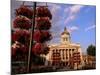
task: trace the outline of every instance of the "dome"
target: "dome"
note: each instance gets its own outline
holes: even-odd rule
[[[70,34],[66,28],[65,26],[63,33],[62,31],[61,35],[67,34],[68,35],[70,35]]]

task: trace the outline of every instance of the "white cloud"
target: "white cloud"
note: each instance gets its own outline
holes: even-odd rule
[[[70,9],[68,8],[70,7],[66,7],[64,10],[65,13],[68,13]]]
[[[68,16],[65,20],[64,24],[66,24],[71,21],[73,21],[76,17],[77,15],[84,6],[80,5],[73,5],[75,6],[71,6],[67,8],[66,7],[64,11],[66,14],[70,14]]]
[[[85,6],[79,5],[75,5],[71,7],[70,8],[70,14],[77,14],[80,10],[80,9],[84,7]]]
[[[52,15],[54,15],[61,9],[60,5],[54,4],[48,4],[51,6],[51,10],[50,8]]]
[[[50,41],[54,42],[53,41],[57,39],[55,38],[59,38],[59,37],[60,33],[59,35],[60,31],[59,32],[60,28],[60,21],[62,17],[63,16],[59,15],[61,13],[59,13],[62,8],[61,9],[61,5],[57,4],[48,3],[48,5],[52,15],[52,21],[51,19],[52,25],[52,27],[50,31],[52,32],[53,39]]]
[[[79,27],[77,26],[71,26],[73,27],[69,27],[68,31],[71,32],[79,30]]]
[[[59,11],[62,9],[60,5],[56,4],[54,4],[51,3],[47,5],[50,6],[49,8],[51,12],[53,19],[52,17],[52,21],[51,21],[54,26],[57,25],[58,25],[58,23],[62,16],[59,15]]]
[[[69,16],[65,19],[64,24],[66,24],[71,21],[75,19],[76,15],[71,15]]]
[[[84,7],[83,5],[72,5],[74,6],[70,6],[64,9],[64,11],[65,13],[76,14],[80,11],[80,9]]]
[[[88,31],[93,29],[97,26],[96,25],[92,25],[90,26],[84,29],[86,30],[84,31]]]

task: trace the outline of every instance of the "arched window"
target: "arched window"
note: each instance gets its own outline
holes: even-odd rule
[[[67,42],[68,40],[68,38],[64,38],[66,39]]]
[[[68,39],[69,38],[65,37],[63,39],[64,43],[66,41],[68,41]]]
[[[75,49],[72,49],[73,52]]]

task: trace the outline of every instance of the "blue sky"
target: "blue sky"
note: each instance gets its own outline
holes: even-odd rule
[[[53,39],[50,41],[49,42],[50,44],[59,43],[60,41],[60,36],[61,32],[63,32],[64,27],[68,27],[67,28],[71,35],[71,39],[72,43],[80,43],[82,48],[82,52],[86,53],[84,52],[86,52],[86,47],[87,49],[88,45],[92,44],[95,45],[96,34],[95,29],[96,31],[96,7],[94,6],[83,5],[65,4],[59,4],[47,3],[49,9],[50,9],[51,12],[53,17],[51,21],[52,22],[52,26],[50,30],[53,36]],[[16,2],[12,0],[12,11],[11,9],[12,15],[12,19],[14,19],[14,9],[18,8],[22,3],[23,2],[19,2],[15,3]],[[46,3],[38,3],[38,5],[45,5]],[[24,4],[32,4],[31,2],[27,2]]]
[[[95,6],[81,5],[64,4],[52,4],[52,7],[51,5],[50,9],[53,15],[53,19],[55,19],[51,22],[53,23],[51,31],[52,31],[55,37],[51,42],[51,43],[56,42],[54,43],[58,43],[58,41],[60,41],[59,35],[60,35],[64,28],[64,27],[68,27],[67,28],[69,31],[71,35],[71,39],[72,43],[80,43],[82,48],[82,50],[85,54],[86,50],[86,47],[87,49],[88,45],[92,44],[95,45],[96,34],[95,30],[96,32],[96,8]],[[56,19],[56,23],[55,21]]]

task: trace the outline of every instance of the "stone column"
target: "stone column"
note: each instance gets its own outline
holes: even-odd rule
[[[70,62],[70,52],[68,47],[68,65],[70,65],[69,60]]]
[[[69,60],[69,49],[67,49],[67,50],[68,62]]]
[[[63,50],[61,48],[61,62],[63,59],[63,51],[62,53]]]
[[[64,49],[64,60],[66,66],[66,49]]]

